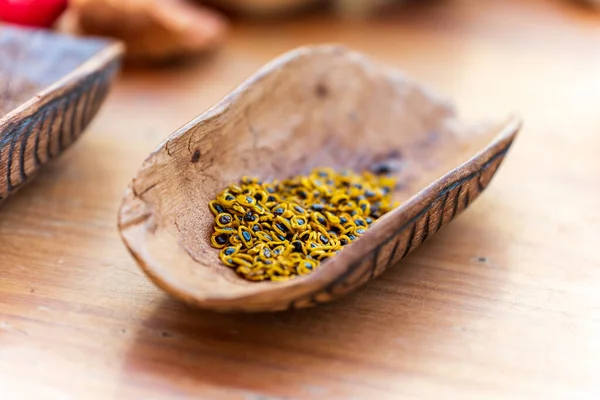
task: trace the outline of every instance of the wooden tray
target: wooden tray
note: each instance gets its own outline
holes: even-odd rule
[[[106,96],[120,64],[123,48],[119,43],[101,39],[77,38],[40,30],[25,29],[8,26],[0,26],[0,119],[0,202],[32,179],[40,169],[74,143],[95,115]]]

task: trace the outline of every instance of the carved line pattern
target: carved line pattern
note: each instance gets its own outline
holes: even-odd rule
[[[459,213],[459,204],[462,196],[463,205],[461,211],[464,211],[472,199],[476,197],[484,190],[501,163],[503,158],[510,148],[510,144],[495,154],[477,171],[448,185],[440,191],[439,195],[408,221],[382,242],[372,251],[371,256],[354,262],[345,273],[329,284],[309,295],[304,296],[291,302],[289,309],[297,308],[325,303],[348,292],[375,277],[379,255],[383,248],[395,240],[393,247],[384,268],[380,269],[379,273],[383,272],[395,263],[407,256],[409,252],[417,247],[434,234],[444,225],[451,221]],[[424,217],[423,233],[417,236],[417,227]],[[407,239],[403,244],[403,234],[407,229],[411,229]],[[434,229],[430,228],[431,222],[438,217],[438,221]],[[489,173],[487,182],[482,182],[483,173]],[[370,267],[363,267],[363,263],[371,263]],[[444,217],[450,212],[449,218]],[[436,210],[438,204],[442,205]],[[474,196],[470,191],[475,191]],[[434,210],[438,214],[434,216]],[[327,299],[322,301],[317,299]]]
[[[42,166],[57,156],[72,144],[79,136],[96,113],[108,92],[110,83],[118,68],[118,61],[113,61],[104,68],[88,76],[71,90],[54,99],[30,116],[8,126],[4,132],[0,132],[0,169],[7,173],[3,181],[0,176],[0,201],[5,199],[37,173]],[[26,166],[26,160],[33,160],[33,168],[28,172]],[[46,139],[45,148],[40,155],[42,138]],[[32,134],[35,135],[33,146],[27,144]],[[61,120],[56,128],[57,119]],[[56,151],[52,149],[54,143]]]

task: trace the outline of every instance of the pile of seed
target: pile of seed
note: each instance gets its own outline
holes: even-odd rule
[[[351,171],[337,172],[329,168],[314,169],[308,176],[298,176],[279,182],[264,183],[255,178],[243,178],[240,183],[231,185],[210,202],[209,206],[215,217],[214,232],[210,239],[213,247],[221,249],[220,258],[225,265],[235,269],[238,274],[250,281],[285,280],[295,276],[308,274],[316,269],[322,261],[334,256],[344,246],[359,238],[375,220],[393,208],[391,201],[391,194],[395,185],[395,179],[389,176],[376,175],[370,172],[358,174]]]

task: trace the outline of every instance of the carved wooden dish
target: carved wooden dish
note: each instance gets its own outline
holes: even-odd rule
[[[338,47],[321,46],[298,49],[272,62],[217,105],[171,135],[146,161],[128,189],[119,216],[119,227],[125,243],[146,274],[159,286],[176,297],[202,308],[227,311],[269,311],[311,306],[330,301],[355,289],[394,265],[464,210],[486,188],[505,156],[521,125],[516,117],[500,124],[465,125],[458,121],[451,106],[424,88],[394,71],[376,65],[362,55]],[[247,174],[266,180],[304,173],[317,166],[362,170],[384,161],[396,166],[400,186],[393,195],[403,204],[373,224],[365,234],[311,274],[284,282],[247,282],[220,262],[217,251],[208,244],[214,220],[207,204],[223,188]]]
[[[64,151],[77,139],[98,110],[118,69],[123,50],[121,44],[99,39],[83,39],[50,33],[46,31],[0,26],[0,203],[33,177],[44,165]]]

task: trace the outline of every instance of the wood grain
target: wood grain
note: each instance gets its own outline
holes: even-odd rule
[[[59,155],[74,143],[95,115],[106,96],[120,64],[122,49],[117,43],[96,39],[81,39],[58,35],[41,30],[22,29],[9,26],[0,26],[0,51],[3,56],[0,66],[0,82],[2,86],[2,98],[0,102],[0,177],[0,203],[33,177],[47,163]]]
[[[306,46],[287,53],[269,63],[216,105],[171,135],[149,156],[131,184],[119,213],[119,228],[125,243],[146,274],[169,293],[199,308],[227,311],[277,311],[326,303],[353,291],[379,275],[394,261],[399,261],[438,230],[428,228],[430,216],[438,228],[448,223],[474,200],[489,182],[508,151],[520,126],[520,119],[514,118],[505,123],[468,125],[462,123],[450,103],[422,85],[362,54],[340,46]],[[362,172],[381,162],[390,165],[399,185],[392,197],[402,204],[379,220],[362,236],[312,274],[284,282],[248,282],[222,263],[209,241],[215,219],[207,205],[222,189],[246,176],[255,176],[266,181],[304,174],[315,168],[325,166],[340,170],[347,168]],[[392,241],[403,242],[394,252]]]
[[[511,0],[499,2],[442,2],[410,8],[377,22],[339,23],[320,16],[266,25],[236,25],[228,47],[205,63],[166,70],[128,71],[119,79],[99,114],[79,143],[0,208],[0,390],[3,398],[98,399],[178,398],[235,399],[537,399],[593,399],[599,396],[600,260],[598,253],[600,188],[595,183],[599,175],[600,87],[600,18],[563,1]],[[193,310],[164,295],[142,274],[122,244],[116,228],[116,215],[125,189],[147,155],[171,132],[215,103],[268,60],[301,44],[338,41],[402,70],[457,101],[461,114],[474,121],[504,109],[519,111],[527,122],[493,183],[475,203],[413,253],[360,290],[335,303],[305,310],[266,315],[223,315]]]

